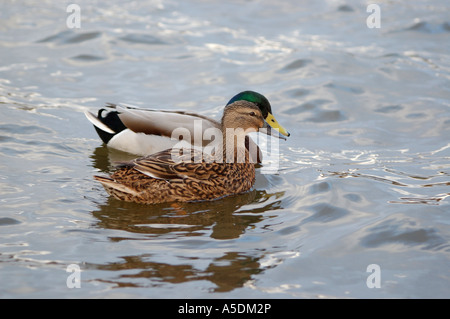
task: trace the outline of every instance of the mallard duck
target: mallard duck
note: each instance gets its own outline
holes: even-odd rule
[[[192,138],[191,143],[195,145],[194,137],[196,133],[194,129],[195,122],[202,124],[195,127],[201,128],[201,137],[206,130],[212,128],[220,128],[220,122],[208,117],[198,114],[179,111],[169,111],[142,109],[123,104],[107,104],[110,110],[103,108],[99,110],[97,116],[88,111],[84,113],[88,119],[94,126],[98,134],[104,143],[109,147],[140,156],[144,156],[168,149],[173,147],[178,141],[171,138],[172,132],[178,128],[183,128],[188,129]],[[253,91],[244,91],[234,96],[227,104],[228,105],[238,101],[246,101],[254,103],[260,110],[266,122],[273,128],[277,130],[284,136],[290,136],[289,132],[280,125],[272,114],[271,105],[265,96]],[[247,145],[254,143],[249,137],[245,137]],[[258,162],[261,162],[261,153],[258,152]],[[206,142],[201,140],[197,144]]]
[[[214,151],[209,154],[194,148],[183,161],[175,161],[173,155],[173,149],[168,149],[149,156],[139,158],[132,161],[120,164],[117,169],[110,177],[94,176],[96,180],[100,182],[109,194],[120,200],[148,204],[152,204],[177,201],[181,202],[211,200],[248,191],[253,186],[255,179],[255,167],[250,157],[249,150],[246,146],[244,137],[250,132],[265,128],[267,134],[282,138],[278,131],[270,128],[258,103],[242,99],[238,99],[226,104],[220,124],[222,136]],[[201,161],[197,160],[200,151]]]

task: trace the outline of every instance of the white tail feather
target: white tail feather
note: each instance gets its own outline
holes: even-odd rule
[[[86,112],[84,113],[86,117],[93,125],[102,130],[106,132],[111,134],[115,134],[116,133],[107,126],[100,121],[95,115],[88,111],[84,111]]]

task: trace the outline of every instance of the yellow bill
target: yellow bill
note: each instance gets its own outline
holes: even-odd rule
[[[280,125],[273,115],[269,112],[265,120],[271,127],[275,129],[281,134],[288,137],[290,136],[290,134],[285,128]]]

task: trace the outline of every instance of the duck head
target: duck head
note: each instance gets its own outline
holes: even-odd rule
[[[278,135],[280,134],[284,136],[289,137],[290,133],[286,129],[280,125],[273,115],[270,103],[266,97],[259,93],[252,91],[244,91],[235,95],[227,104],[225,109],[231,106],[237,102],[242,102],[244,101],[252,103],[260,110],[262,116],[266,123],[263,127],[267,128],[268,135],[271,135],[284,139],[286,139]],[[274,130],[276,130],[279,134],[275,134]]]

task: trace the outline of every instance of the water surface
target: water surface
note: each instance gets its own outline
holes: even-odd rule
[[[68,2],[29,0],[5,4],[0,12],[0,235],[0,298],[223,298],[450,298],[450,19],[450,9],[446,1],[381,1],[381,28],[368,29],[366,6],[359,1],[238,1],[216,4],[205,1],[171,1],[121,2],[77,1],[81,9],[81,29],[69,29],[66,24]],[[280,168],[278,174],[262,174],[259,168],[253,191],[213,202],[146,206],[112,200],[91,176],[111,172],[113,160],[133,157],[104,147],[82,112],[94,111],[108,102],[124,102],[143,107],[194,111],[218,118],[225,103],[237,92],[249,89],[261,92],[270,100],[277,118],[291,133],[289,140],[280,142]],[[70,289],[66,284],[69,264],[81,267],[81,287]],[[367,287],[368,265],[378,264],[381,272],[380,288]]]

